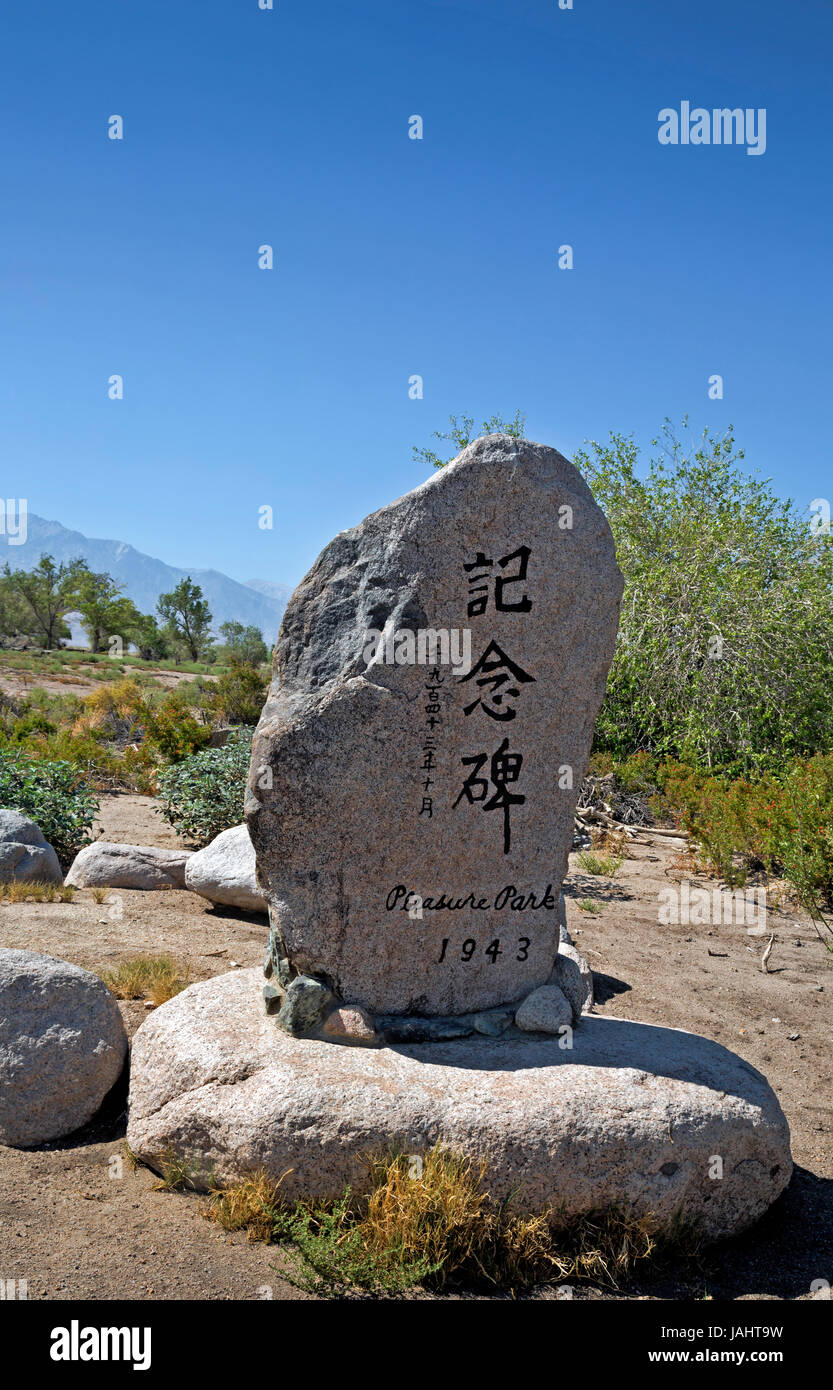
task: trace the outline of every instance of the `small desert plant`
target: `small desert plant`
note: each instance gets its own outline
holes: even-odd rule
[[[616,857],[623,861],[626,857],[629,845],[628,838],[624,831],[605,829],[591,831],[591,845],[594,850]]]
[[[275,1239],[275,1231],[280,1205],[279,1189],[283,1178],[274,1183],[265,1173],[260,1172],[232,1187],[214,1189],[204,1215],[228,1231],[247,1230],[248,1240],[269,1242]]]
[[[114,969],[99,970],[100,977],[117,999],[145,999],[159,1005],[174,997],[186,987],[189,981],[189,969],[178,965],[170,956],[162,955],[156,957],[140,956],[120,962]]]
[[[167,761],[176,765],[206,747],[211,737],[210,727],[199,721],[189,709],[188,695],[170,691],[158,705],[154,707],[148,721],[148,743]]]
[[[598,915],[602,910],[601,906],[592,900],[588,899],[584,899],[577,902],[579,909],[590,915]]]
[[[195,1178],[195,1172],[192,1164],[184,1157],[178,1154],[172,1149],[168,1149],[161,1156],[159,1162],[160,1180],[153,1184],[153,1191],[181,1191],[194,1184]]]
[[[584,871],[593,875],[609,877],[614,877],[620,868],[623,861],[622,857],[608,854],[600,854],[590,851],[583,851],[578,854],[578,861],[580,866]]]
[[[229,670],[221,674],[211,698],[212,707],[218,716],[232,725],[257,725],[266,696],[267,681],[255,665],[232,655]]]
[[[100,905],[105,901],[109,890],[106,887],[96,886],[91,889],[91,894],[94,902]]]

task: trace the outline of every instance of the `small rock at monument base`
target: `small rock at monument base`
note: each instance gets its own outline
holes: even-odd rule
[[[569,1002],[572,1010],[572,1022],[577,1023],[588,1001],[588,987],[578,963],[581,958],[573,946],[562,943],[559,953],[556,957],[548,986],[559,989]]]
[[[325,1019],[322,1032],[323,1037],[349,1045],[376,1046],[379,1041],[372,1017],[362,1007],[355,1005],[341,1005],[331,1011]]]
[[[561,989],[553,985],[547,985],[534,990],[523,1002],[515,1014],[515,1023],[522,1031],[556,1034],[565,1027],[573,1026],[573,1010],[571,1004]]]
[[[413,1017],[396,1015],[377,1018],[377,1026],[382,1033],[387,1043],[417,1043],[446,1041],[468,1037],[475,1031],[471,1015],[466,1019],[454,1017]]]
[[[277,1016],[277,1022],[285,1031],[296,1037],[315,1032],[333,1002],[333,996],[330,990],[319,981],[311,977],[299,975],[291,982],[286,991],[281,1009]]]
[[[271,1015],[278,1012],[282,1005],[284,997],[283,991],[268,983],[262,990],[262,994],[266,1008],[267,1013]]]

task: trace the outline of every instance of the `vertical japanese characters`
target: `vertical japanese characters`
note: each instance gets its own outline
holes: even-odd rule
[[[525,804],[526,796],[518,789],[524,762],[523,753],[511,747],[508,733],[495,748],[487,748],[461,756],[461,765],[469,770],[452,808],[480,806],[483,812],[502,811],[502,853],[508,856],[512,843],[511,809]],[[467,612],[469,619],[481,619],[493,613],[528,616],[533,606],[525,587],[531,551],[528,546],[522,545],[496,561],[478,549],[473,560],[463,565],[469,588]],[[523,669],[492,637],[485,643],[481,656],[458,684],[470,683],[471,700],[463,708],[464,717],[484,718],[502,724],[515,720],[524,687],[535,681],[535,677]]]

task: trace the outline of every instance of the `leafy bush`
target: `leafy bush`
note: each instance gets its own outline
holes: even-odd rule
[[[731,431],[718,439],[707,434],[685,449],[667,423],[658,454],[643,468],[634,441],[615,434],[607,444],[595,443],[574,458],[610,521],[625,585],[617,647],[596,732],[596,745],[621,757],[640,747],[662,756],[701,761],[711,767],[777,770],[782,759],[829,751],[833,745],[833,702],[828,698],[833,674],[833,536],[813,529],[799,509],[742,469]]]
[[[754,780],[713,776],[683,764],[666,763],[660,770],[664,788],[662,801],[674,814],[688,835],[698,844],[701,854],[730,887],[742,886],[750,870],[761,868],[789,880],[801,905],[818,921],[833,902],[833,755],[818,755],[806,761],[796,760],[786,766],[779,777],[766,773]]]
[[[168,762],[177,763],[204,748],[210,742],[211,729],[198,721],[175,692],[170,692],[149,715],[147,740]]]
[[[98,811],[98,801],[80,770],[69,762],[24,758],[0,751],[0,806],[18,811],[36,822],[44,836],[54,848],[63,866],[68,866],[78,851],[92,840],[91,830]]]
[[[162,815],[185,839],[200,846],[207,844],[224,830],[240,824],[243,819],[243,802],[251,752],[252,730],[239,730],[234,734],[223,748],[203,750],[160,772],[156,778]]]
[[[267,683],[265,678],[252,663],[232,657],[230,668],[220,676],[215,691],[212,696],[212,706],[218,715],[230,724],[257,725],[266,696]]]

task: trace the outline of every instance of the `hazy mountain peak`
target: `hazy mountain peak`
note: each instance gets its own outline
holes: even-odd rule
[[[282,614],[293,586],[267,580],[241,583],[218,571],[173,566],[146,554],[124,541],[88,537],[57,522],[29,513],[27,538],[24,544],[4,547],[3,561],[7,558],[12,568],[33,568],[43,554],[51,554],[58,562],[81,556],[93,571],[110,573],[142,612],[154,613],[159,595],[170,590],[188,574],[202,589],[211,611],[215,631],[222,622],[235,620],[261,629],[268,644],[274,643]]]

